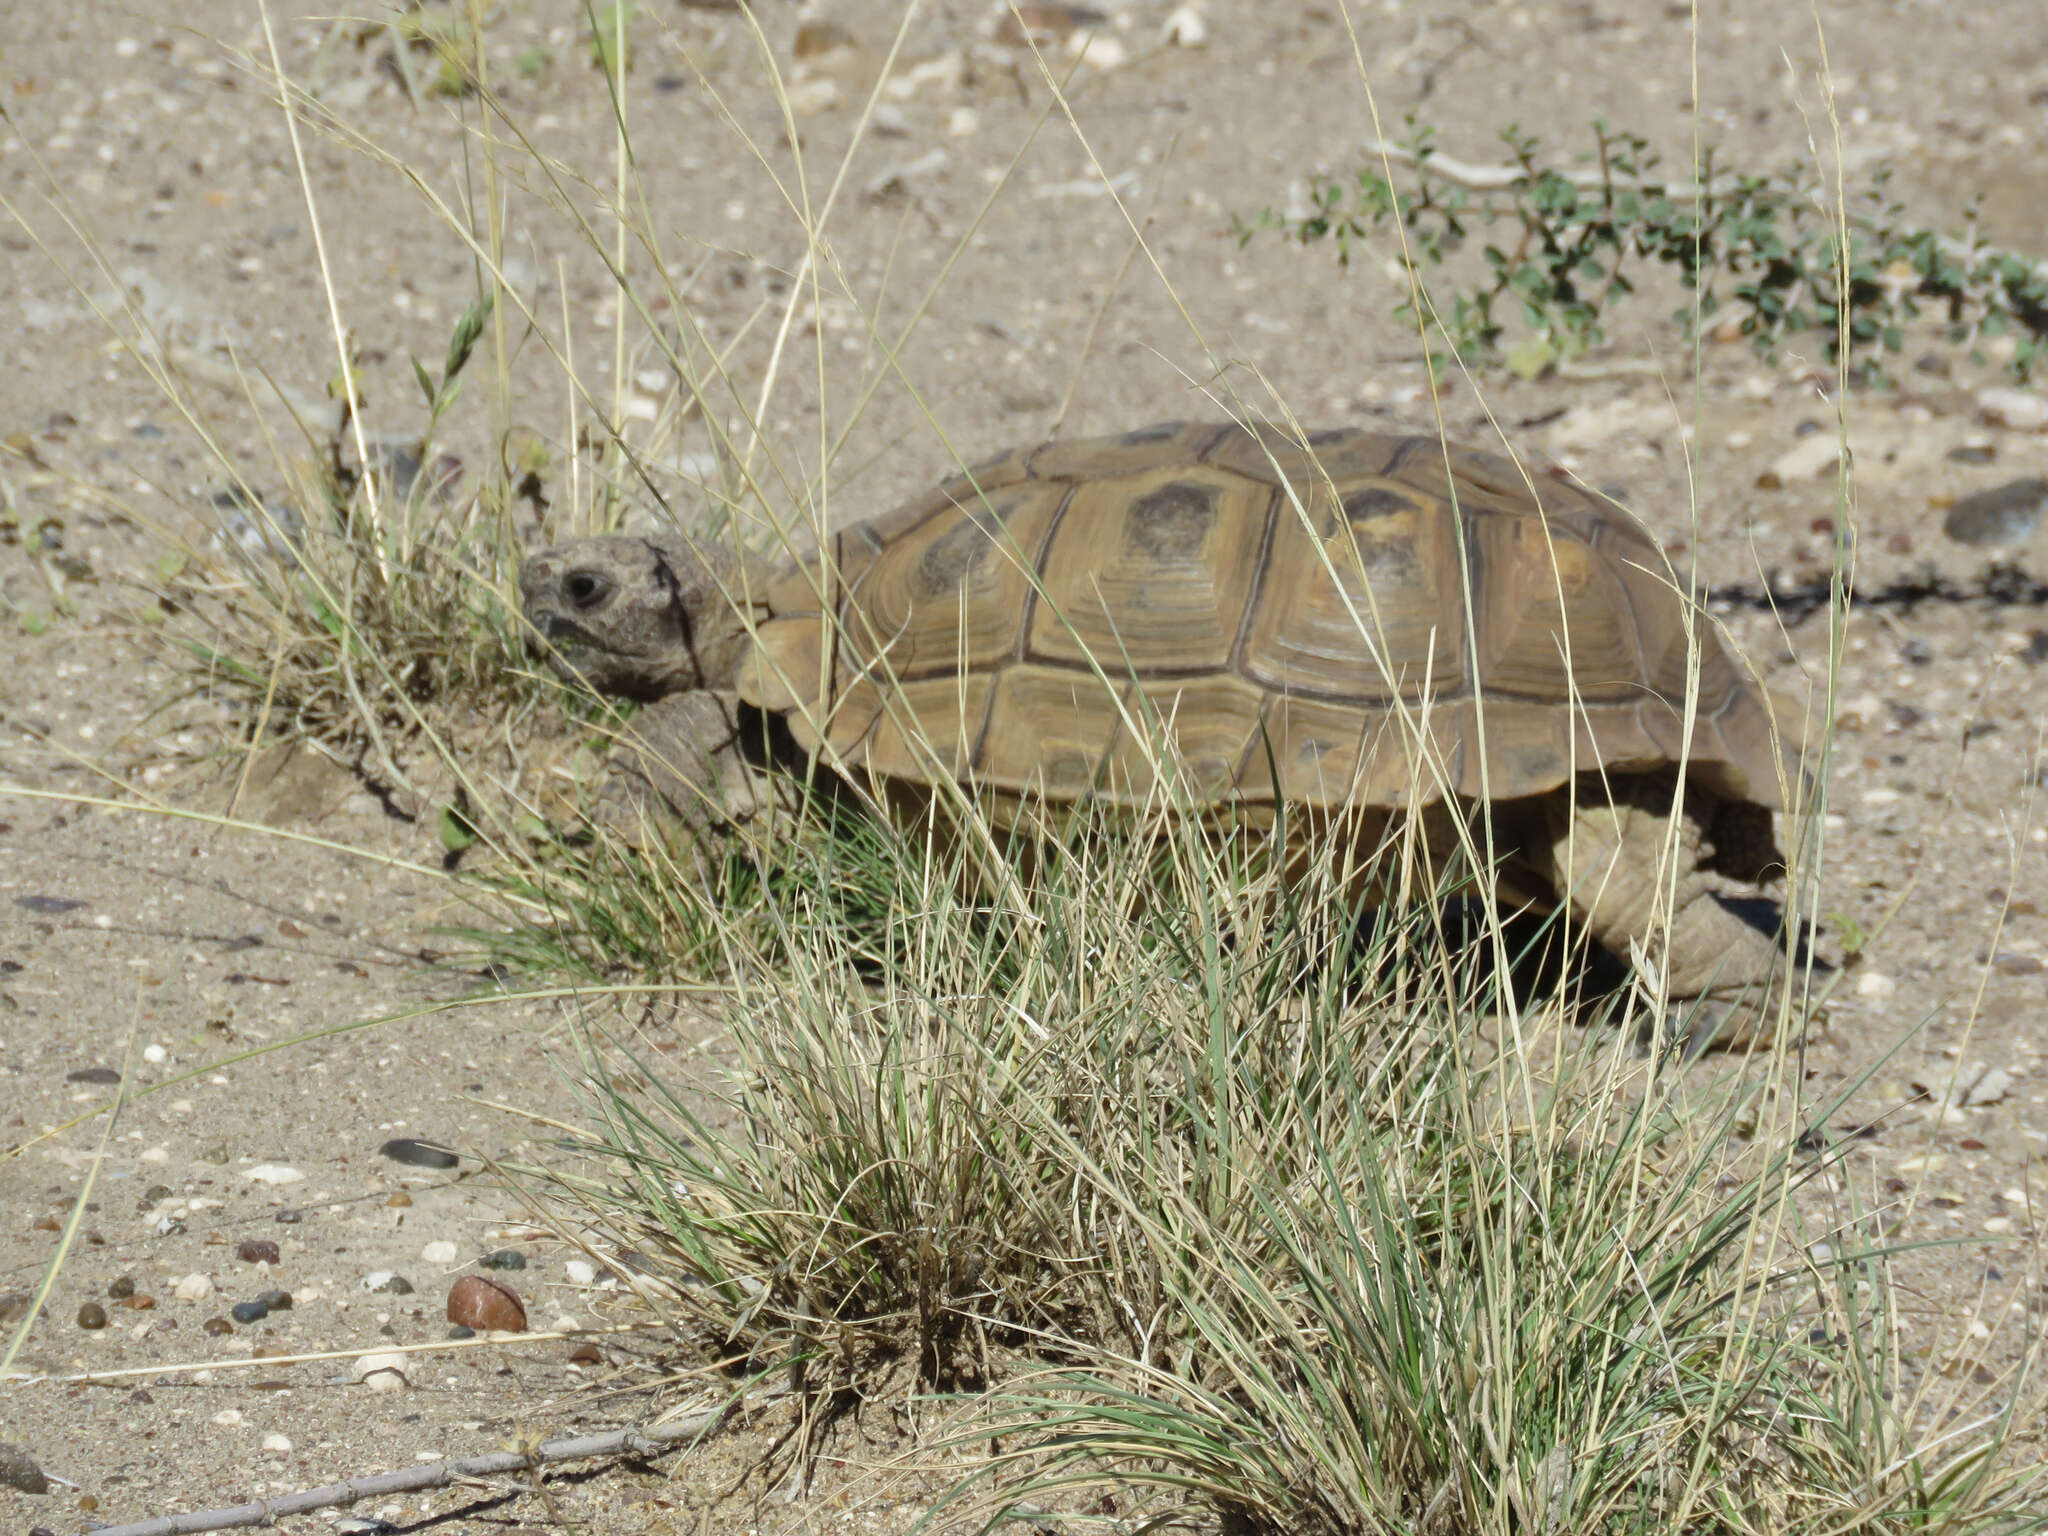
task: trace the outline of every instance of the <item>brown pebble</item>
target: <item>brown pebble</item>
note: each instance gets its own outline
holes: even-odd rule
[[[1910,554],[1914,548],[1914,542],[1911,533],[1901,531],[1891,534],[1886,541],[1886,549],[1893,554]]]
[[[501,1282],[474,1275],[459,1278],[452,1286],[447,1300],[446,1315],[449,1322],[483,1331],[524,1331],[526,1327],[525,1308],[516,1291]]]
[[[82,1494],[77,1501],[77,1507],[80,1511],[89,1513],[97,1510],[100,1506],[100,1502],[96,1495],[89,1494]]]
[[[273,1343],[258,1346],[253,1352],[253,1358],[269,1359],[282,1358],[289,1355],[293,1352],[285,1346]]]
[[[1107,19],[1103,13],[1087,7],[1030,0],[1019,0],[1015,5],[1006,9],[995,29],[994,39],[999,45],[1015,47],[1031,41],[1041,47],[1062,41],[1080,28],[1100,26]]]
[[[216,1337],[232,1334],[234,1330],[232,1323],[225,1317],[216,1316],[206,1319],[202,1324],[202,1331],[210,1337]]]
[[[123,1276],[110,1283],[107,1294],[111,1299],[120,1300],[133,1296],[137,1290],[133,1277]]]
[[[2048,969],[2048,962],[2035,955],[2019,953],[2000,953],[1995,960],[1996,970],[2007,975],[2033,975]]]
[[[291,938],[303,938],[308,936],[308,931],[298,924],[290,919],[281,919],[276,927],[280,935]]]
[[[1959,1140],[1958,1147],[1962,1150],[1968,1150],[1979,1151],[1987,1149],[1987,1144],[1978,1139],[1971,1137],[1966,1137]]]
[[[412,1206],[414,1202],[410,1194],[402,1190],[393,1192],[386,1200],[385,1205],[389,1208],[404,1208]]]
[[[61,1223],[53,1216],[43,1216],[34,1220],[31,1225],[31,1230],[45,1232],[55,1232],[61,1230]]]
[[[811,59],[838,49],[855,47],[857,42],[853,34],[842,25],[829,21],[810,21],[799,26],[795,35],[793,45],[794,56],[800,60]]]
[[[280,1262],[280,1250],[276,1241],[265,1239],[249,1239],[240,1243],[235,1252],[239,1260],[246,1263],[275,1265]]]
[[[119,1304],[125,1308],[137,1311],[153,1310],[157,1304],[155,1296],[146,1293],[136,1292],[121,1298]]]
[[[585,1341],[577,1344],[568,1357],[570,1363],[581,1365],[594,1365],[603,1363],[603,1353],[593,1342]]]
[[[106,1328],[108,1319],[104,1308],[96,1302],[87,1302],[80,1307],[76,1315],[77,1326],[87,1330],[96,1330]]]

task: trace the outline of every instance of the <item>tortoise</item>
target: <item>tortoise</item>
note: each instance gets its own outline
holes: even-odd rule
[[[915,790],[952,777],[981,796],[999,823],[1032,804],[1146,800],[1166,770],[1205,816],[1269,824],[1280,810],[1351,814],[1370,837],[1404,814],[1422,819],[1434,850],[1455,844],[1458,818],[1490,804],[1501,898],[1569,912],[1610,953],[1654,959],[1672,998],[1709,1004],[1695,1022],[1727,1046],[1752,1039],[1780,953],[1776,940],[1715,896],[1710,871],[1760,883],[1777,867],[1770,820],[1805,782],[1786,707],[1743,670],[1641,523],[1612,503],[1488,453],[1413,436],[1345,429],[1301,436],[1264,426],[1168,423],[1110,437],[1024,446],[972,467],[890,514],[831,533],[822,551],[778,566],[675,536],[582,538],[534,554],[520,576],[525,614],[561,669],[602,692],[651,701],[637,719],[640,784],[687,818],[744,819],[761,807],[768,734],[846,779]]]

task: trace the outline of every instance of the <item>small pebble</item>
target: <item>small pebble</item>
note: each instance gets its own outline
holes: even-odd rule
[[[37,1463],[24,1447],[9,1441],[0,1441],[0,1484],[26,1494],[41,1495],[49,1491],[49,1481]]]
[[[82,900],[42,895],[27,895],[15,898],[15,905],[36,915],[47,916],[61,915],[84,908],[88,903]]]
[[[457,1166],[460,1160],[456,1153],[441,1145],[413,1138],[395,1138],[382,1144],[379,1149],[380,1155],[404,1165],[440,1170],[451,1169]]]
[[[230,1316],[233,1322],[246,1326],[263,1320],[269,1315],[269,1307],[259,1298],[236,1303],[230,1310]]]
[[[227,1318],[217,1316],[205,1320],[201,1326],[203,1332],[210,1337],[219,1337],[229,1335],[234,1332],[233,1326]]]
[[[140,1311],[153,1310],[157,1304],[155,1297],[147,1293],[135,1293],[121,1299],[120,1305],[129,1310]]]
[[[2023,478],[1962,498],[1947,511],[1943,526],[1948,537],[1961,543],[1979,546],[2013,546],[2026,543],[2036,532],[2048,507],[2048,478]]]
[[[386,1200],[385,1204],[387,1208],[401,1209],[411,1207],[414,1202],[408,1192],[401,1190],[393,1192]]]
[[[785,91],[791,113],[798,117],[814,116],[836,107],[843,93],[838,82],[827,75],[792,82]]]
[[[573,1259],[566,1261],[564,1267],[567,1278],[573,1285],[588,1285],[594,1282],[596,1275],[596,1267],[584,1259]]]
[[[1980,390],[1975,397],[1979,413],[1987,423],[2014,430],[2030,432],[2048,430],[2048,398],[2031,392],[2009,387],[1991,387]]]
[[[283,1290],[272,1290],[261,1293],[256,1299],[271,1313],[292,1310],[294,1306],[294,1298],[291,1293]]]
[[[179,1301],[194,1301],[204,1299],[212,1295],[215,1288],[210,1276],[196,1272],[185,1276],[175,1283],[173,1294]]]
[[[136,1285],[132,1277],[122,1276],[110,1283],[107,1293],[111,1299],[121,1300],[136,1294]]]
[[[446,1309],[448,1322],[482,1331],[520,1332],[526,1329],[527,1323],[524,1305],[516,1291],[504,1283],[477,1276],[464,1276],[456,1281],[449,1291]]]
[[[1971,465],[1981,465],[1993,462],[1998,454],[1994,444],[1965,444],[1950,449],[1943,457],[1950,462]]]
[[[1966,1105],[1978,1107],[1994,1104],[2004,1099],[2010,1091],[2014,1078],[2007,1069],[1993,1066],[1986,1071],[1965,1091],[1962,1097]]]
[[[421,1255],[423,1262],[438,1265],[452,1264],[458,1259],[459,1250],[455,1243],[444,1239],[427,1243],[422,1250]]]
[[[261,1442],[261,1449],[267,1452],[288,1453],[294,1449],[293,1442],[285,1435],[273,1432],[264,1436]]]
[[[223,1427],[232,1427],[237,1426],[245,1422],[244,1414],[239,1410],[230,1408],[221,1411],[212,1416],[212,1422]]]
[[[798,26],[793,43],[793,56],[799,60],[811,60],[842,49],[851,49],[857,46],[857,39],[845,26],[828,20],[813,20]]]
[[[244,1176],[255,1182],[273,1186],[280,1186],[304,1181],[306,1175],[301,1171],[286,1165],[262,1164],[246,1170]]]
[[[362,1283],[364,1289],[369,1292],[402,1295],[413,1294],[415,1289],[412,1283],[403,1276],[390,1271],[376,1271],[364,1276]]]
[[[115,1069],[103,1067],[87,1067],[73,1070],[66,1075],[66,1082],[93,1085],[115,1085],[121,1082],[121,1073]]]
[[[154,1065],[160,1065],[168,1061],[168,1052],[165,1047],[159,1044],[153,1043],[144,1048],[143,1055],[145,1062]]]
[[[1758,479],[1759,488],[1774,489],[1809,480],[1837,466],[1841,448],[1839,437],[1830,433],[1819,433],[1802,439],[1791,449],[1779,455]]]
[[[1186,47],[1201,47],[1208,41],[1208,26],[1202,11],[1193,4],[1178,6],[1166,19],[1162,28],[1163,39],[1170,45]]]
[[[236,1257],[243,1263],[277,1265],[280,1261],[280,1248],[274,1240],[262,1239],[248,1239],[239,1244],[236,1250]]]
[[[992,34],[996,43],[1008,47],[1021,47],[1031,43],[1041,47],[1068,39],[1076,32],[1100,26],[1108,19],[1104,13],[1089,7],[1032,0],[1015,0],[1014,4],[1005,6]]]
[[[506,1248],[495,1251],[486,1255],[478,1261],[481,1268],[504,1271],[514,1271],[526,1269],[528,1261],[526,1255],[518,1250]]]
[[[87,1302],[80,1307],[76,1315],[77,1326],[86,1330],[98,1330],[107,1327],[108,1318],[104,1308],[98,1302]]]
[[[368,1354],[358,1357],[351,1367],[351,1379],[366,1386],[373,1392],[397,1392],[406,1390],[411,1384],[406,1374],[408,1362],[405,1354],[396,1352]]]

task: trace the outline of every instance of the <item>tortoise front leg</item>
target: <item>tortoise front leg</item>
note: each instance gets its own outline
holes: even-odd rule
[[[1674,832],[1668,786],[1616,784],[1616,801],[1608,804],[1599,790],[1583,791],[1567,811],[1562,796],[1550,821],[1551,885],[1575,917],[1607,950],[1627,961],[1635,948],[1661,967],[1668,996],[1676,1003],[1698,1003],[1686,1044],[1689,1050],[1745,1048],[1772,1038],[1774,1010],[1767,1005],[1785,957],[1773,937],[1758,930],[1717,900],[1700,867],[1705,852],[1698,819],[1680,815]]]
[[[749,763],[743,748],[741,716],[736,697],[708,689],[667,695],[643,708],[625,727],[609,763],[596,819],[633,841],[651,830],[681,828],[691,834],[751,821],[772,803],[774,796],[766,774]]]

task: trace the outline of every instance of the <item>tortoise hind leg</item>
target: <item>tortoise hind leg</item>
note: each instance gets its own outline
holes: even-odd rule
[[[1575,804],[1560,794],[1549,818],[1549,879],[1576,919],[1609,951],[1627,962],[1637,950],[1661,967],[1671,1001],[1692,1006],[1687,1052],[1748,1047],[1771,1040],[1774,1028],[1773,984],[1785,962],[1776,938],[1749,924],[1717,899],[1700,867],[1707,857],[1696,813],[1710,807],[1694,806],[1673,825],[1669,784],[1650,781],[1614,781],[1611,804],[1599,788],[1582,789]]]

